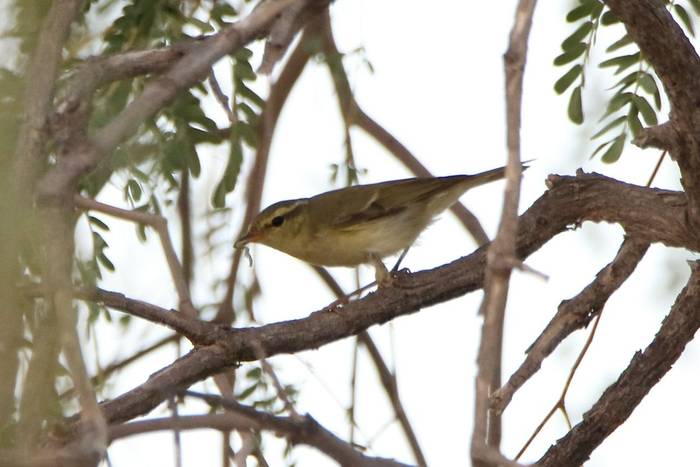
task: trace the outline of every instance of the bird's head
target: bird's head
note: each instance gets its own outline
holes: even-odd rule
[[[241,248],[250,243],[260,243],[285,252],[295,249],[295,242],[302,241],[297,237],[303,225],[309,199],[298,199],[278,202],[268,207],[258,214],[249,226],[248,231],[235,242],[235,248]]]

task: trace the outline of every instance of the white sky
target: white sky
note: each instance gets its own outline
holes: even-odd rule
[[[346,60],[359,104],[411,149],[434,174],[473,173],[505,164],[505,141],[502,57],[512,23],[515,1],[473,4],[449,1],[424,2],[388,0],[380,2],[340,0],[333,4],[332,13],[339,48],[345,52],[361,47],[375,69],[371,74],[359,54]],[[481,321],[476,317],[481,291],[369,330],[389,361],[395,361],[402,400],[431,466],[468,465],[476,355]],[[588,140],[600,111],[588,112],[590,124],[576,129],[566,118],[567,97],[554,94],[552,84],[564,71],[550,65],[571,27],[563,22],[566,6],[552,0],[539,2],[531,37],[526,76],[522,137],[524,159],[538,159],[524,177],[521,211],[528,207],[545,189],[543,181],[548,173],[572,174],[579,167],[643,185],[658,158],[657,152],[626,149],[620,162],[612,166],[588,159],[591,149]],[[633,277],[609,301],[596,338],[573,383],[567,401],[574,424],[625,367],[635,352],[648,344],[688,275],[685,253],[653,246]],[[506,321],[504,379],[519,365],[525,350],[551,318],[561,300],[572,297],[612,259],[623,237],[619,226],[585,224],[582,229],[558,236],[526,262],[551,277],[548,282],[515,272]],[[329,190],[329,165],[344,158],[342,131],[332,84],[324,67],[312,62],[293,91],[283,113],[273,145],[263,204]],[[697,434],[700,346],[696,340],[624,424],[595,451],[587,466],[632,465],[690,465],[697,456]],[[271,358],[284,384],[296,384],[301,390],[298,411],[307,412],[341,437],[349,432],[344,414],[348,403],[353,340],[347,339],[307,353]],[[252,251],[264,294],[255,309],[262,323],[302,317],[333,300],[305,263],[261,246]],[[537,375],[516,394],[504,417],[504,452],[513,457],[554,401],[586,336],[581,331],[565,341]],[[139,244],[131,225],[119,228],[114,220],[108,254],[117,266],[130,272],[108,277],[104,287],[168,307],[175,305],[174,292],[159,248]],[[409,462],[413,461],[397,423],[380,431],[393,416],[370,361],[361,353],[357,414],[362,443],[373,437],[370,453]],[[424,234],[403,263],[412,270],[428,269],[472,252],[474,245],[453,217],[447,213]],[[112,465],[173,465],[172,433],[157,433],[115,442],[109,451]],[[155,341],[166,332],[149,323],[139,323],[125,336],[112,324],[101,327],[99,345],[102,365]],[[369,170],[362,183],[406,177],[408,172],[358,130],[353,139],[358,166]],[[220,465],[220,435],[204,430],[183,434],[184,466]],[[464,195],[463,202],[478,215],[491,236],[495,231],[500,210],[502,184],[495,183]],[[110,394],[116,395],[139,384],[175,357],[174,349],[159,352],[115,378]],[[554,416],[522,460],[535,461],[566,429],[562,417]],[[198,257],[198,274],[225,277],[230,251],[221,247],[213,258]],[[194,186],[202,189],[217,180],[223,154],[201,153],[204,171]],[[297,448],[293,456],[300,466],[329,465],[328,458],[311,449]],[[675,165],[666,161],[655,184],[676,189],[679,185]],[[590,105],[609,85],[590,77],[583,100]],[[281,441],[268,437],[271,465],[280,465]],[[333,273],[349,291],[354,283],[352,270],[334,269]],[[220,297],[203,288],[193,291],[198,304],[212,303]],[[200,216],[206,211],[210,190],[194,200]],[[241,189],[227,199],[239,220]],[[122,201],[118,188],[108,187],[103,198],[115,203]],[[182,413],[203,413],[202,406],[191,403]],[[371,268],[362,268],[363,281],[371,281]],[[195,229],[204,233],[206,221],[200,217]],[[212,112],[224,126],[222,113],[213,105]],[[140,268],[129,267],[134,258],[142,258]],[[239,226],[231,225],[226,234],[230,239]],[[166,415],[162,406],[150,415]],[[177,244],[177,225],[170,226]]]

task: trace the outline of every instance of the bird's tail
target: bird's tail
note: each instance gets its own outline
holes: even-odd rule
[[[501,167],[499,168],[493,169],[483,172],[477,174],[469,175],[469,188],[471,188],[485,184],[505,178],[505,167]],[[523,171],[530,167],[528,164],[533,160],[529,160],[521,163],[521,166]]]

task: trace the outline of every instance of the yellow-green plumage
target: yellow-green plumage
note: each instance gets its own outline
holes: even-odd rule
[[[252,223],[247,233],[236,244],[237,248],[253,241],[261,243],[313,264],[327,266],[353,266],[364,263],[373,262],[410,247],[419,235],[435,217],[453,204],[470,188],[503,178],[504,167],[473,175],[458,175],[443,177],[421,177],[348,187],[323,193],[313,197],[278,202],[263,210]]]

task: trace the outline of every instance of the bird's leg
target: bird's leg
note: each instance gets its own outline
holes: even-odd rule
[[[399,270],[399,267],[401,263],[410,249],[410,245],[409,247],[405,248],[399,257],[396,263],[390,272],[395,273]]]
[[[378,289],[379,288],[383,288],[390,287],[393,283],[393,277],[379,257],[372,253],[369,253],[369,258],[375,268],[375,276]]]

